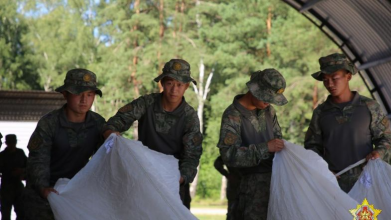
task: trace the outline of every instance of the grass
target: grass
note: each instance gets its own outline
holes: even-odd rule
[[[191,202],[191,207],[194,208],[216,209],[221,209],[226,210],[227,208],[227,202],[226,200],[222,201],[218,200],[202,199],[196,198]],[[194,215],[200,220],[224,220],[226,219],[226,215],[224,214],[199,214]]]
[[[226,218],[226,216],[224,215],[196,215],[196,217],[200,220],[225,220]]]
[[[200,208],[200,207],[205,208],[219,208],[226,209],[227,207],[227,201],[226,199],[222,201],[218,200],[206,199],[201,199],[197,197],[191,201],[191,207],[195,207]]]

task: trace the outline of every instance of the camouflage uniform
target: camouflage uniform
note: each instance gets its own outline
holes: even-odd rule
[[[220,155],[219,157],[217,157],[214,163],[214,166],[217,171],[221,174],[227,178],[226,196],[228,201],[227,219],[231,219],[232,217],[232,213],[233,205],[236,200],[239,189],[240,183],[242,178],[239,169],[240,168],[230,167],[227,166],[227,171],[224,167],[224,163]]]
[[[373,145],[375,145],[375,151],[379,152],[381,158],[388,162],[390,158],[390,153],[391,133],[389,127],[389,122],[376,101],[359,95],[357,92],[353,92],[354,96],[351,101],[340,106],[331,101],[331,96],[314,110],[312,118],[305,139],[305,148],[313,150],[322,156],[329,165],[330,170],[334,172],[338,172],[348,166],[364,158],[373,151]],[[322,70],[311,75],[320,82],[322,79],[322,74],[331,74],[343,68],[354,75],[358,71],[351,62],[342,54],[333,54],[318,59]],[[362,170],[362,167],[356,167],[341,175],[338,181],[340,186],[345,192],[349,192],[357,180]],[[345,129],[341,132],[332,132],[338,130]],[[332,121],[334,117],[336,121]]]
[[[200,123],[196,112],[183,98],[181,103],[173,112],[166,112],[162,106],[162,93],[156,93],[139,97],[130,103],[119,109],[115,116],[111,117],[104,128],[104,131],[111,130],[121,132],[128,130],[135,120],[139,120],[138,129],[139,139],[143,144],[156,151],[174,156],[179,159],[179,165],[180,173],[184,180],[185,187],[181,186],[182,191],[181,196],[186,194],[183,190],[188,189],[188,184],[192,182],[197,172],[197,168],[202,151],[202,136],[200,130]],[[196,83],[190,76],[190,66],[186,61],[178,59],[173,59],[165,64],[162,74],[155,79],[156,83],[165,77],[170,77],[178,81],[185,83],[191,82]]]
[[[233,215],[232,219],[266,219],[269,199],[272,161],[274,154],[269,152],[267,144],[268,141],[275,138],[282,138],[281,129],[278,123],[276,114],[274,108],[270,105],[265,109],[259,109],[255,112],[246,109],[238,102],[240,95],[234,98],[234,103],[227,108],[223,114],[222,119],[219,142],[217,146],[220,150],[221,157],[226,165],[230,167],[238,167],[243,176],[240,184],[238,198],[232,208]],[[253,73],[250,80],[247,84],[249,91],[256,98],[261,101],[278,105],[285,105],[287,101],[283,94],[286,85],[283,76],[277,71],[273,69],[268,69]],[[245,120],[250,121],[250,125],[243,124]],[[245,143],[245,139],[250,139],[247,144]],[[255,142],[259,140],[264,140],[261,142]],[[250,133],[252,137],[247,137]]]
[[[87,112],[85,121],[81,123],[73,123],[68,121],[65,112],[65,106],[53,111],[42,117],[39,122],[28,143],[29,154],[27,166],[27,174],[26,187],[24,195],[26,218],[33,220],[43,220],[54,219],[54,217],[48,201],[40,196],[40,189],[54,186],[55,182],[60,178],[72,178],[79,170],[83,168],[93,154],[103,142],[103,137],[101,131],[105,121],[103,117],[96,113],[91,111]],[[59,92],[67,91],[74,94],[92,90],[101,96],[102,92],[96,88],[96,78],[95,74],[87,70],[81,69],[75,69],[68,72],[63,86],[55,90]]]

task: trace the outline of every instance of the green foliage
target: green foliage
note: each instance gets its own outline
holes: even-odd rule
[[[40,77],[40,84],[46,91],[50,91],[63,84],[66,72],[71,69],[76,68],[87,68],[89,64],[95,62],[95,51],[94,44],[93,27],[89,24],[88,19],[84,18],[84,13],[87,9],[81,1],[68,1],[64,2],[52,1],[33,1],[31,0],[26,2],[23,9],[34,16],[26,16],[26,22],[29,27],[29,31],[24,37],[24,41],[28,43],[33,49],[34,53],[26,57],[37,66],[36,71]],[[41,13],[44,7],[46,13]]]
[[[39,89],[38,81],[39,77],[34,71],[34,63],[30,62],[26,57],[32,52],[26,43],[22,41],[22,37],[29,30],[22,15],[17,13],[17,3],[13,1],[0,1],[0,89]]]

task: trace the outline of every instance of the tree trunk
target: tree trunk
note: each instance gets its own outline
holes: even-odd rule
[[[222,181],[220,193],[220,199],[222,202],[225,198],[226,200],[226,194],[227,182],[227,178],[224,176],[222,176]]]
[[[269,6],[268,11],[267,24],[267,32],[269,38],[271,34],[272,13],[272,9],[271,6]],[[270,57],[271,53],[271,49],[269,41],[266,45],[267,52],[267,56]]]
[[[202,57],[201,56],[199,70],[199,75],[198,88],[193,83],[193,87],[195,92],[196,93],[199,104],[198,106],[197,113],[200,123],[200,130],[202,134],[203,132],[203,110],[205,101],[207,97],[208,91],[209,93],[209,88],[213,75],[213,70],[209,75],[204,88],[204,82],[205,68]],[[196,195],[196,191],[198,182],[198,177],[200,168],[200,164],[197,168],[197,173],[190,187],[190,194],[193,199]],[[199,15],[197,12],[196,17],[196,21],[198,30],[200,29],[202,24],[200,18],[199,20]],[[183,0],[182,3],[181,7],[182,13],[185,9],[185,5]],[[197,8],[200,4],[200,1],[196,0],[196,4]],[[196,47],[195,44],[194,47]]]
[[[200,123],[200,130],[202,134],[203,132],[203,111],[206,98],[209,91],[209,89],[213,75],[213,69],[212,71],[209,75],[204,88],[204,79],[205,67],[203,61],[201,57],[199,70],[199,74],[198,89],[193,83],[193,87],[197,97],[199,103],[197,111],[197,115],[199,119]],[[197,173],[190,187],[190,194],[193,199],[195,197],[198,181],[198,177],[200,166],[198,166],[197,169]]]
[[[139,97],[140,95],[139,90],[139,86],[138,88],[139,83],[137,79],[137,75],[138,55],[137,53],[139,44],[137,38],[135,38],[133,42],[133,46],[135,53],[133,57],[132,65],[128,67],[131,72],[130,78],[132,85],[133,83],[134,94],[133,98],[135,99]],[[136,123],[133,123],[133,139],[137,140],[138,138],[138,122],[134,122]],[[136,0],[134,4],[134,9],[135,7],[136,14],[139,14],[140,12],[139,8],[140,0]],[[135,24],[132,29],[132,31],[137,31],[138,29],[138,24]]]
[[[200,123],[200,130],[202,134],[203,132],[203,110],[204,106],[203,93],[203,84],[205,67],[204,66],[203,60],[201,58],[200,62],[199,73],[198,87],[196,91],[197,98],[198,100],[198,104],[197,115],[199,119]],[[195,197],[198,181],[198,177],[199,173],[200,165],[197,168],[197,173],[190,187],[190,194],[193,199]]]
[[[165,30],[164,21],[164,0],[160,0],[160,3],[158,7],[159,13],[159,42],[157,55],[158,65],[158,75],[160,74],[164,64],[164,61],[161,60],[162,46]],[[161,91],[162,93],[163,89],[161,84],[159,81],[158,85],[160,93]]]

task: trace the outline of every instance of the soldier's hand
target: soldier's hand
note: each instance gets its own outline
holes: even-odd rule
[[[267,144],[269,151],[270,152],[277,152],[281,151],[284,147],[284,143],[282,139],[274,139],[270,140]]]
[[[105,140],[113,133],[114,133],[120,136],[121,135],[120,132],[111,130],[106,130],[103,134],[103,136]]]
[[[340,176],[336,176],[336,173],[332,171],[331,171],[337,179],[338,179],[342,178]]]
[[[374,159],[380,158],[380,155],[378,151],[372,151],[371,153],[366,156],[366,159],[367,161],[371,159],[373,160]]]
[[[181,185],[184,181],[184,178],[181,176],[179,180],[179,184]]]
[[[24,169],[20,168],[16,168],[11,172],[12,176],[16,177],[20,177],[23,173],[24,171]]]
[[[42,188],[40,191],[40,196],[45,199],[47,199],[48,195],[52,192],[58,194],[60,194],[53,188]]]

